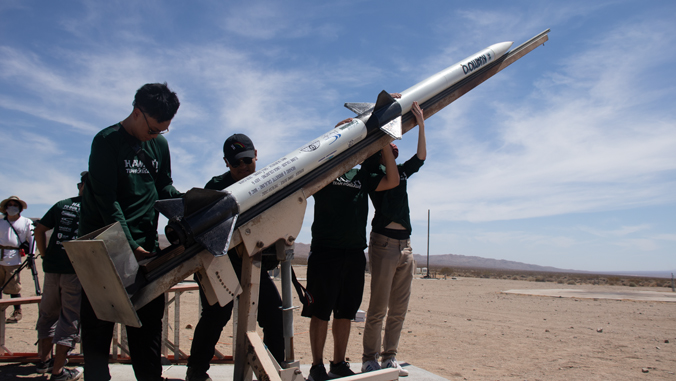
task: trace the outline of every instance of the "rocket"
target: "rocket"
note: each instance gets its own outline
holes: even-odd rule
[[[198,242],[215,256],[224,255],[229,248],[233,230],[257,213],[246,213],[253,210],[264,210],[277,200],[311,181],[313,173],[352,148],[369,136],[376,134],[386,134],[395,139],[401,139],[402,133],[401,124],[402,116],[409,112],[415,100],[422,105],[447,89],[480,71],[507,54],[513,42],[502,42],[490,46],[456,63],[401,92],[401,98],[395,100],[386,90],[380,93],[375,104],[365,103],[345,103],[347,108],[358,114],[356,118],[325,133],[222,191],[214,191],[195,188],[186,193],[182,199],[157,201],[156,209],[169,219],[165,232],[169,242],[187,247]]]

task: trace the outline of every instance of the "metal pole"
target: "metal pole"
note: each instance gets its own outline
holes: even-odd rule
[[[293,342],[294,331],[293,316],[293,305],[291,265],[291,260],[285,260],[281,262],[282,297],[283,303],[283,330],[285,345],[285,359],[287,362],[291,362],[295,361]]]
[[[674,275],[672,272],[672,277],[671,282],[672,292],[676,292],[676,288],[674,282]]]
[[[281,271],[280,271],[282,294],[283,328],[283,333],[285,345],[285,364],[280,364],[284,367],[295,362],[294,346],[293,342],[294,334],[294,326],[293,311],[296,307],[293,306],[293,301],[292,268],[291,261],[294,257],[295,244],[288,246],[281,240],[276,242],[277,259],[281,260]]]
[[[429,256],[430,236],[430,209],[428,209],[428,220],[427,249],[427,271],[426,278],[430,278]]]

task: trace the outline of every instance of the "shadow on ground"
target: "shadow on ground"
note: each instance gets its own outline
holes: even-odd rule
[[[6,363],[4,364],[0,364],[0,379],[4,380],[21,379],[48,380],[50,374],[37,374],[35,364],[29,363]]]

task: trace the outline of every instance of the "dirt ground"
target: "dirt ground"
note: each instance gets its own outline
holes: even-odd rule
[[[618,300],[546,297],[500,293],[505,290],[563,288],[559,285],[521,281],[472,278],[449,279],[445,280],[414,279],[409,311],[400,342],[398,359],[452,380],[599,380],[676,379],[676,303]],[[25,305],[24,319],[17,324],[7,326],[6,343],[10,350],[17,352],[35,352],[37,305]],[[188,354],[194,328],[198,320],[198,292],[185,292],[181,299],[180,348]],[[295,310],[295,357],[303,363],[311,363],[308,329],[310,320],[300,316],[300,310]],[[353,323],[348,352],[349,362],[360,362],[364,322]],[[232,354],[232,328],[230,322],[221,337],[218,349],[225,354]],[[627,291],[628,287],[614,286],[566,285],[565,288],[601,291]],[[330,360],[333,343],[329,332],[325,353],[325,363]],[[25,272],[22,280],[26,290],[34,290],[29,273]],[[361,309],[367,310],[369,297],[369,274]],[[169,337],[173,342],[173,304],[169,311]],[[298,278],[305,278],[305,267],[295,267]],[[636,287],[630,291],[655,291],[655,288]]]

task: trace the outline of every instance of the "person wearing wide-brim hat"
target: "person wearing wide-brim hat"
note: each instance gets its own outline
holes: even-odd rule
[[[10,196],[2,201],[0,204],[0,212],[4,214],[6,214],[6,206],[10,201],[14,201],[18,203],[19,203],[20,206],[19,215],[22,210],[27,209],[27,203],[16,196]]]
[[[21,289],[20,276],[19,272],[12,278],[13,273],[20,267],[21,263],[20,247],[26,247],[30,252],[33,247],[32,220],[21,216],[21,212],[28,207],[26,202],[15,196],[11,196],[0,202],[0,210],[5,216],[0,222],[0,287],[6,284],[2,292],[11,296],[11,298],[19,298]],[[22,317],[21,305],[14,305],[14,311],[11,316],[7,318],[6,323],[17,323]]]

